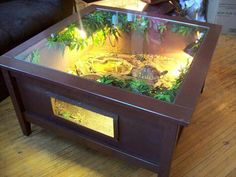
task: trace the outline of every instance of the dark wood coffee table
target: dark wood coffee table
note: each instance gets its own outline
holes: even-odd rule
[[[90,6],[81,12],[82,20],[86,35],[82,30],[82,24],[78,22],[79,16],[75,14],[46,30],[0,57],[0,64],[23,134],[30,135],[31,131],[31,123],[41,126],[65,137],[107,154],[117,156],[158,173],[160,177],[168,177],[173,152],[182,128],[190,123],[191,117],[202,90],[211,58],[215,48],[220,31],[220,27],[216,25],[180,19],[175,17],[159,16],[151,16],[147,13],[138,12],[99,6]]]

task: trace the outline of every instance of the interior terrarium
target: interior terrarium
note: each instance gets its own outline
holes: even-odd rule
[[[16,57],[18,59],[59,70],[80,77],[93,80],[100,83],[117,87],[139,94],[145,95],[160,100],[172,103],[174,100],[183,79],[190,66],[194,56],[197,52],[204,37],[208,29],[196,25],[141,15],[133,13],[128,13],[117,11],[111,11],[99,9],[88,15],[84,16],[76,22],[72,23],[62,30],[52,34]]]

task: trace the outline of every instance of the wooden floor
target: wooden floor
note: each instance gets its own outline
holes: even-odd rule
[[[213,60],[208,76],[204,92],[201,97],[193,117],[191,125],[184,130],[176,149],[173,159],[171,171],[171,177],[236,177],[236,37],[221,36]],[[58,137],[51,133],[38,127],[34,126],[32,135],[28,137],[23,136],[20,131],[10,99],[8,98],[0,104],[0,177],[40,177],[44,176],[51,177],[139,177],[157,177],[154,173],[114,158],[108,157],[79,145],[77,145]]]

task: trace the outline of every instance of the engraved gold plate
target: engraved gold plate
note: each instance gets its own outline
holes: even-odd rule
[[[62,101],[56,98],[51,97],[51,103],[54,115],[58,117],[62,118],[75,123],[79,125],[87,128],[105,135],[113,138],[115,137],[114,124],[114,118],[97,113],[84,108],[76,105]]]

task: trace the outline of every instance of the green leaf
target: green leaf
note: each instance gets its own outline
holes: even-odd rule
[[[138,80],[134,79],[136,80],[131,80],[129,84],[129,87],[132,92],[143,94],[149,95],[149,94],[151,90],[151,88],[145,81],[141,80]]]
[[[158,30],[159,30],[162,35],[163,33],[163,32],[167,30],[167,26],[164,24],[159,24],[158,26]]]
[[[26,57],[26,60],[35,64],[38,64],[40,59],[40,54],[38,49],[34,50]]]

